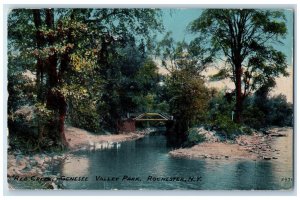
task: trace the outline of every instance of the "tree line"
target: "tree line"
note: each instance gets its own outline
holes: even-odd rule
[[[174,132],[185,136],[191,127],[201,124],[219,129],[226,133],[231,133],[245,126],[258,128],[270,125],[291,125],[292,105],[286,102],[285,96],[270,98],[267,94],[275,84],[275,78],[282,75],[287,76],[287,64],[285,55],[274,48],[274,43],[280,43],[287,31],[284,13],[276,10],[230,9],[209,9],[199,13],[199,18],[191,22],[187,28],[196,37],[190,42],[176,42],[168,31],[160,42],[155,39],[156,34],[163,34],[162,13],[160,9],[17,9],[10,12],[8,19],[8,125],[12,142],[16,138],[31,138],[35,144],[31,149],[46,149],[50,146],[67,146],[64,130],[65,123],[94,132],[108,131],[118,133],[118,123],[127,113],[153,111],[170,113],[176,120]],[[219,80],[228,78],[234,82],[235,88],[234,92],[217,91],[206,86],[206,78],[201,73],[219,60],[223,60],[225,64],[210,80]],[[169,73],[163,74],[159,73],[157,59]],[[234,112],[234,122],[231,121],[231,112]],[[260,115],[253,116],[255,109]],[[279,116],[286,119],[282,121]],[[275,108],[277,113],[272,113]]]

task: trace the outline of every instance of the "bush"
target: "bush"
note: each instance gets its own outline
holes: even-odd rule
[[[193,128],[192,128],[188,130],[188,133],[186,142],[184,144],[185,147],[190,147],[205,141],[205,136],[198,133],[197,129]]]
[[[241,127],[241,129],[242,133],[248,135],[252,135],[253,131],[250,127],[246,126],[245,126]]]
[[[98,132],[101,130],[100,121],[100,115],[99,115],[95,105],[94,104],[90,102],[86,105],[86,100],[75,105],[71,108],[69,110],[68,122],[72,125],[78,128],[81,128],[91,132]],[[86,106],[89,105],[88,107]]]
[[[217,115],[216,119],[213,123],[219,133],[219,134],[226,135],[224,136],[228,139],[235,139],[233,138],[237,135],[239,135],[242,133],[240,125],[234,122],[233,122],[231,118],[225,115],[220,114],[218,115]]]
[[[53,145],[56,140],[58,132],[54,132],[59,128],[54,128],[55,124],[53,120],[54,113],[46,108],[45,104],[37,103],[31,106],[27,105],[26,106],[22,106],[13,113],[8,116],[9,141],[9,145],[13,148],[19,149],[23,149],[25,151],[33,151],[38,150],[37,147],[40,149],[45,149]]]
[[[258,129],[262,127],[266,126],[266,114],[261,110],[259,108],[252,105],[251,105],[245,109],[243,113],[243,120],[244,124],[251,127],[255,129]]]
[[[243,118],[244,124],[253,128],[258,129],[263,128],[269,126],[292,126],[293,118],[293,105],[287,102],[285,95],[278,95],[273,97],[267,97],[263,98],[258,96],[252,96],[248,97],[244,105]]]
[[[269,110],[268,114],[267,115],[267,122],[269,125],[282,126],[292,126],[293,120],[293,106],[292,104],[287,102],[286,97],[283,95],[279,95],[271,98],[269,98],[268,102],[267,102]]]

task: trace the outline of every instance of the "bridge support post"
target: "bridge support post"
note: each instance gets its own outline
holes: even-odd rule
[[[126,133],[130,132],[134,132],[136,131],[135,120],[134,120],[130,118],[127,118],[129,119],[121,120],[118,126],[119,132],[126,132],[124,133],[128,132]]]
[[[166,125],[166,135],[175,135],[176,134],[175,125],[175,121],[167,121],[165,127]]]

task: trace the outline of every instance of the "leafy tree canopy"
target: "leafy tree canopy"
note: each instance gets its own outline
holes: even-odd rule
[[[286,70],[287,66],[286,57],[283,53],[275,49],[273,43],[282,43],[281,39],[286,35],[287,31],[285,20],[285,16],[283,12],[279,10],[245,9],[208,9],[202,12],[200,17],[189,24],[189,30],[198,36],[196,40],[201,44],[201,41],[208,41],[209,48],[214,58],[224,59],[225,63],[224,67],[220,71],[214,78],[225,78],[229,77],[235,84],[237,121],[240,121],[243,99],[252,92],[256,90],[271,80],[281,75],[287,76],[288,74]]]

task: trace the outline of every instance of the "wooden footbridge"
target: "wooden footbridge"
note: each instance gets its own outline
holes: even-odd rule
[[[136,121],[168,121],[173,120],[173,116],[167,115],[169,114],[159,113],[143,113],[137,116],[138,117],[132,118]]]
[[[163,113],[156,113],[148,112],[146,113],[135,113],[127,114],[127,118],[122,120],[118,125],[118,127],[119,131],[124,132],[131,132],[136,130],[136,122],[150,121],[154,121],[169,122],[174,120],[173,116]]]

